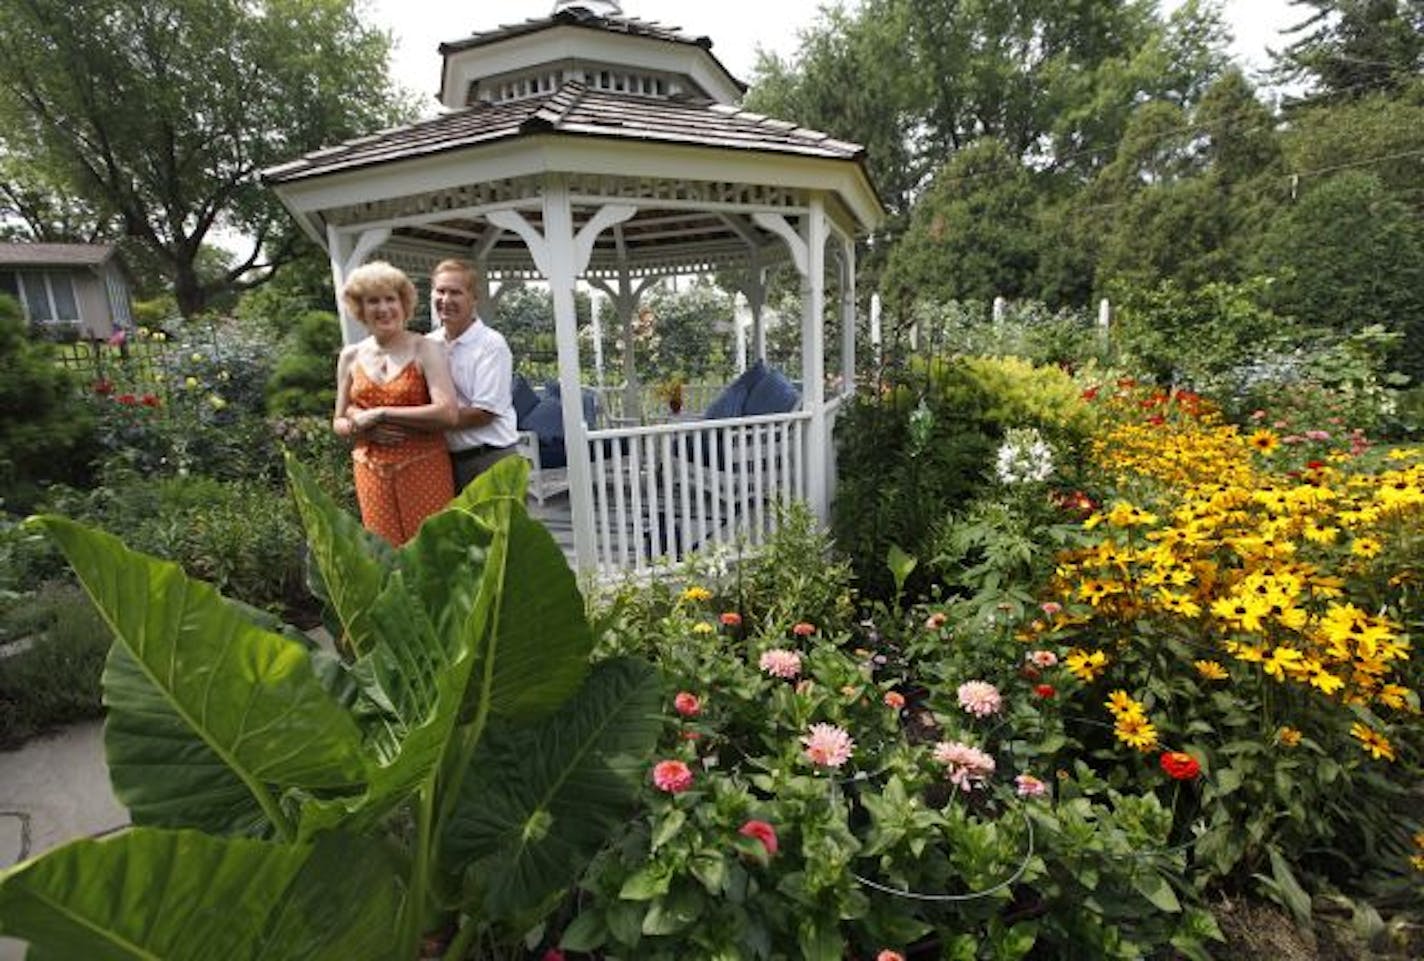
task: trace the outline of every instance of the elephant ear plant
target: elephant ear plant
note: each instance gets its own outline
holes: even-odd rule
[[[129,550],[113,537],[52,515],[29,522],[55,539],[115,635],[104,676],[107,757],[115,793],[130,811],[134,827],[106,839],[76,841],[0,875],[0,933],[31,941],[30,959],[414,959],[425,931],[458,918],[459,932],[447,957],[458,957],[474,937],[529,930],[551,908],[629,810],[641,764],[656,743],[660,684],[651,666],[629,659],[588,665],[593,639],[573,576],[555,542],[523,509],[527,466],[511,457],[483,476],[397,551],[374,539],[319,490],[308,471],[288,457],[288,473],[326,594],[344,633],[344,660],[325,654],[168,563]]]

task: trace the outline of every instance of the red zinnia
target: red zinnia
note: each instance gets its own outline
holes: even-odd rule
[[[105,396],[110,394],[115,390],[114,385],[110,380],[104,379],[99,379],[94,382],[92,386],[93,392],[98,395]]]
[[[1160,765],[1163,771],[1170,777],[1176,780],[1193,780],[1199,776],[1201,769],[1199,762],[1192,755],[1182,752],[1174,752],[1170,751],[1160,754]]]
[[[1034,689],[1037,696],[1043,699],[1052,699],[1056,694],[1056,690],[1052,684],[1039,684]]]
[[[817,629],[815,625],[808,622],[799,622],[793,626],[792,631],[796,636],[801,637],[809,636],[815,633]]]
[[[745,822],[740,828],[738,833],[743,836],[753,838],[761,842],[768,856],[774,856],[778,850],[778,838],[772,825],[767,822],[753,819]]]
[[[122,405],[131,406],[137,402],[137,398],[132,393],[126,393],[118,396],[115,400]]]
[[[729,627],[735,627],[740,626],[742,622],[742,618],[739,613],[729,611],[721,614],[719,619],[722,625]]]
[[[694,717],[700,714],[701,708],[699,697],[689,692],[683,691],[677,694],[674,699],[674,707],[677,713],[684,717]]]
[[[688,790],[693,785],[693,774],[688,765],[681,761],[673,760],[663,760],[653,767],[652,780],[658,789],[668,793],[675,794]]]
[[[150,393],[145,393],[140,399],[140,403],[146,407],[155,408],[161,406],[161,400],[157,395]]]

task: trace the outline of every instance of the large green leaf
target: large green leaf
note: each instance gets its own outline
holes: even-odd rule
[[[285,455],[290,486],[307,534],[308,542],[325,593],[344,631],[346,643],[358,654],[367,652],[375,642],[374,631],[367,621],[372,602],[380,593],[382,585],[393,562],[393,551],[385,541],[364,529],[359,521],[340,509],[322,489],[313,476],[291,453]]]
[[[30,957],[95,961],[249,961],[386,961],[393,956],[398,890],[389,858],[376,843],[333,834],[312,847],[280,845],[246,839],[210,837],[199,832],[138,828],[109,838],[74,842],[0,875],[0,933],[32,942]]]
[[[627,813],[662,724],[660,682],[654,669],[642,662],[628,659],[600,663],[577,694],[557,713],[532,726],[503,722],[492,725],[472,762],[443,839],[442,859],[448,865],[468,864],[467,878],[485,916],[510,917],[532,909],[553,893],[571,884]]]
[[[177,565],[128,550],[116,538],[56,516],[33,521],[56,540],[128,657],[112,657],[105,677],[113,683],[105,695],[110,711],[109,762],[119,800],[132,805],[135,822],[174,826],[228,824],[228,829],[246,824],[252,809],[236,803],[231,781],[213,772],[216,764],[227,767],[271,819],[276,820],[275,797],[287,788],[348,793],[364,785],[366,770],[358,729],[348,714],[328,695],[314,674],[308,652],[299,644],[255,626],[207,584],[188,578]],[[221,815],[207,809],[216,796],[223,799]]]

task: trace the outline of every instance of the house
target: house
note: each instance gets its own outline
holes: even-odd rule
[[[0,292],[17,298],[31,327],[60,339],[106,339],[118,329],[133,328],[130,290],[113,244],[45,243],[0,243]]]

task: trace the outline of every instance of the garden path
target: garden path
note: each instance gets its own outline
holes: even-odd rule
[[[103,751],[103,721],[93,721],[71,726],[53,735],[33,739],[14,751],[0,753],[0,870],[77,837],[107,833],[128,823],[127,813],[112,796]],[[22,942],[0,936],[0,961],[22,961],[25,950]]]

